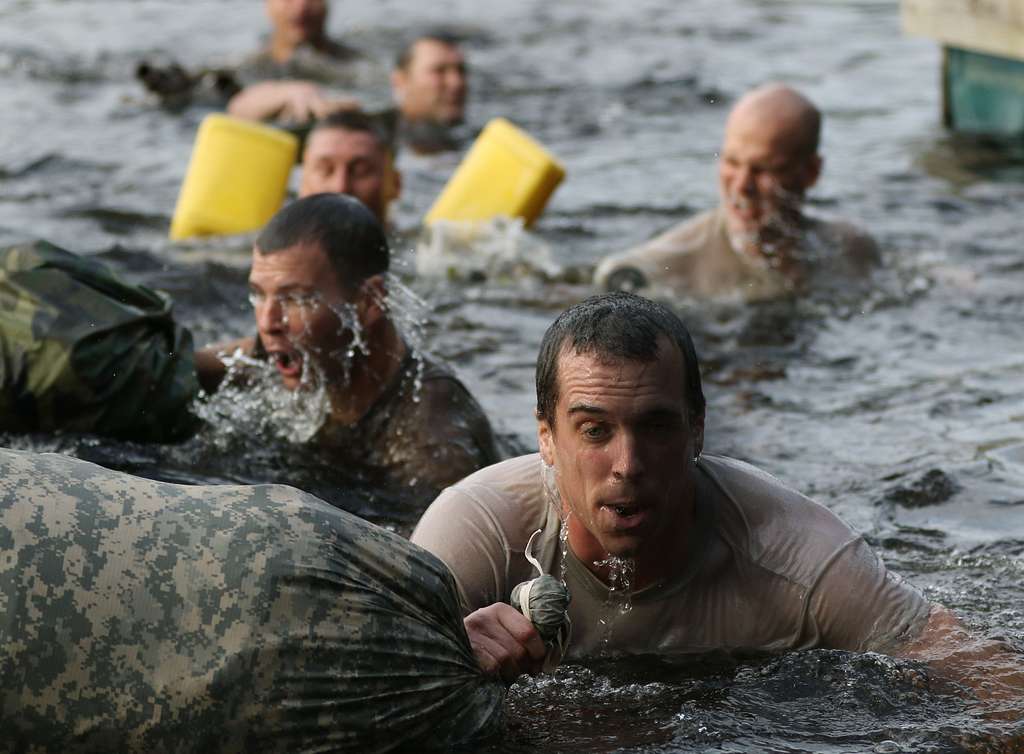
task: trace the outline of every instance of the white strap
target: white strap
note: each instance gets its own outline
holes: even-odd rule
[[[530,596],[536,580],[530,580],[522,585],[519,590],[519,604],[520,610],[524,615],[528,619],[532,622],[532,618],[529,603],[530,605]]]
[[[532,534],[527,543],[524,554],[526,558],[534,567],[537,570],[538,576],[544,575],[544,571],[540,563],[532,554],[532,544],[537,535],[541,533],[542,529],[538,529]]]

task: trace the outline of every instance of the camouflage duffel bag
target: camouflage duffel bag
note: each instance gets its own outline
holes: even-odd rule
[[[438,559],[404,539],[288,486],[182,486],[141,479],[65,456],[0,450],[0,750],[30,752],[380,752],[454,746],[493,732],[500,723],[505,687],[479,670],[465,632],[454,578]]]
[[[144,287],[128,284],[101,263],[78,256],[41,240],[0,249],[0,430],[20,432],[62,430],[91,432],[138,440],[162,441],[180,437],[190,426],[188,407],[198,390],[190,332],[174,323],[169,299]]]

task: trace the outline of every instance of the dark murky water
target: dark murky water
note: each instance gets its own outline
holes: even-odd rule
[[[825,110],[825,174],[810,203],[817,214],[855,219],[876,234],[887,262],[871,293],[754,308],[683,306],[707,366],[709,449],[751,460],[831,507],[870,537],[891,566],[961,614],[978,632],[1024,638],[1024,338],[1024,264],[1019,245],[1024,168],[1021,150],[953,138],[938,128],[938,47],[927,41],[901,38],[895,2],[786,0],[646,0],[630,3],[420,3],[403,0],[359,4],[337,0],[332,26],[349,40],[388,59],[407,28],[452,20],[469,35],[475,124],[502,113],[526,127],[563,159],[570,174],[534,233],[520,242],[536,273],[507,274],[485,283],[410,282],[435,310],[427,344],[455,364],[503,433],[518,446],[532,448],[533,362],[541,334],[557,311],[590,292],[584,281],[599,256],[635,243],[715,201],[715,155],[729,103],[748,87],[771,78],[783,78],[807,92]],[[248,0],[4,0],[0,10],[0,241],[39,235],[77,251],[99,255],[137,280],[170,292],[199,343],[249,333],[252,317],[244,296],[248,254],[245,238],[172,245],[164,238],[202,108],[171,114],[152,105],[131,78],[136,60],[159,53],[195,65],[235,60],[254,46],[263,26],[259,5]],[[593,664],[515,686],[510,698],[510,731],[501,751],[776,752],[1010,751],[1004,726],[981,719],[970,704],[908,662],[814,651],[778,658]],[[295,459],[263,458],[202,441],[161,450],[65,437],[56,446],[111,465],[182,481],[295,480]],[[298,481],[369,518],[408,531],[423,502],[385,499],[341,473],[335,480],[309,469]],[[400,226],[414,226],[458,160],[405,158],[406,193],[396,210]],[[403,247],[398,268],[411,281],[414,255]],[[20,445],[52,449],[53,439],[26,438]]]

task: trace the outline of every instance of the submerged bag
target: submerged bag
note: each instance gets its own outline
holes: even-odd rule
[[[20,432],[66,430],[98,433],[136,440],[163,441],[181,436],[191,424],[187,409],[198,390],[190,332],[173,323],[170,300],[144,287],[127,284],[100,262],[77,256],[41,240],[0,249],[0,430]]]
[[[464,629],[454,579],[440,560],[405,539],[285,486],[180,486],[136,478],[67,457],[0,450],[0,742],[14,751],[259,752],[344,751],[375,752],[460,744],[491,732],[500,722],[505,687],[480,671]]]

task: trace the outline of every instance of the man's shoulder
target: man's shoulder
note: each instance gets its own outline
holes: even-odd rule
[[[815,221],[815,226],[818,233],[822,238],[824,247],[836,250],[842,260],[858,268],[865,270],[878,264],[880,260],[880,253],[878,245],[874,238],[866,231],[853,223],[843,220],[828,220],[820,219]]]
[[[494,510],[514,508],[519,509],[542,509],[546,503],[542,475],[542,462],[538,453],[534,453],[509,459],[480,469],[449,488],[446,493],[470,498],[486,508]]]
[[[544,489],[541,460],[538,453],[511,459],[486,467],[445,489],[424,514],[411,536],[411,541],[442,557],[457,574],[465,567],[475,571],[480,566],[463,562],[466,550],[476,548],[490,553],[495,559],[504,560],[511,553],[522,553],[530,536],[539,528],[550,532],[543,541],[557,542],[557,520]]]
[[[796,582],[809,585],[826,562],[851,542],[859,539],[859,535],[829,509],[798,492],[763,470],[739,460],[717,456],[703,456],[701,468],[717,493],[715,513],[720,535],[732,545],[734,551],[748,558],[753,564]]]
[[[689,263],[696,264],[701,257],[708,253],[717,253],[722,244],[723,232],[722,217],[719,208],[701,212],[677,224],[639,245],[620,253],[609,256],[600,262],[595,273],[595,283],[602,288],[620,288],[614,278],[624,270],[635,270],[645,277],[644,284],[648,284],[667,273],[679,275],[688,274],[686,270],[676,269]]]
[[[410,369],[414,382],[419,383],[414,388],[418,393],[420,402],[430,412],[439,412],[446,415],[457,411],[460,423],[479,422],[485,424],[489,432],[490,423],[481,407],[467,387],[457,375],[447,367],[431,359],[423,357],[418,364],[414,364]]]

